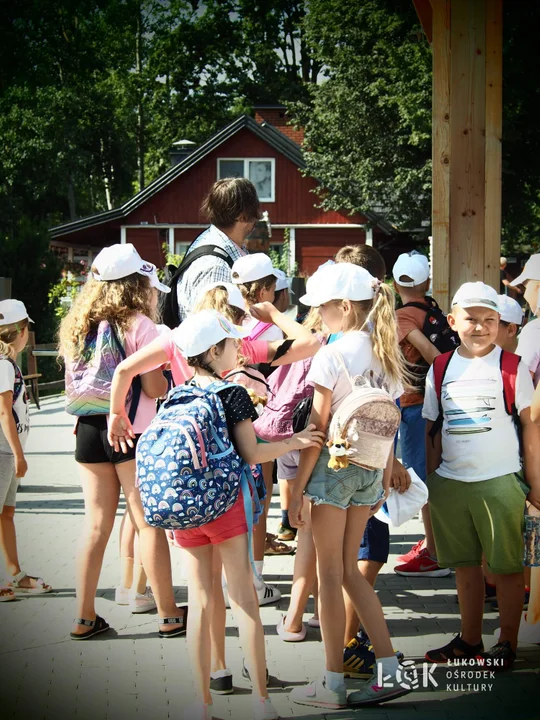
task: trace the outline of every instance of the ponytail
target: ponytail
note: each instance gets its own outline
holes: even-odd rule
[[[395,314],[395,298],[394,293],[390,286],[385,283],[381,284],[365,322],[366,325],[371,325],[371,336],[373,352],[383,369],[385,375],[395,383],[408,384],[409,374],[406,367],[406,362],[400,350],[397,329],[397,322]]]

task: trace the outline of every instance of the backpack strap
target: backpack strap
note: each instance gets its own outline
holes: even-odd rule
[[[224,379],[228,381],[232,377],[239,374],[244,375],[254,381],[265,385],[268,393],[272,392],[268,384],[264,379],[251,374],[245,369],[240,368],[230,372],[226,375]],[[252,369],[250,365],[245,367],[249,369]],[[230,383],[226,383],[227,386],[230,387]]]
[[[128,418],[131,424],[134,422],[138,408],[139,403],[142,390],[142,383],[140,375],[138,375],[133,378],[131,385],[131,389],[132,393],[130,407],[128,414]],[[111,333],[123,359],[125,360],[127,356],[124,346],[120,339],[117,329],[113,323],[109,323]]]
[[[262,509],[255,486],[255,482],[249,465],[245,463],[240,477],[246,521],[248,528],[248,554],[254,575],[258,576],[253,553],[253,525],[257,522],[262,510]]]
[[[439,411],[438,416],[429,433],[429,435],[434,445],[434,438],[441,430],[443,422],[443,411],[441,398],[443,381],[449,364],[454,354],[455,350],[440,355],[436,357],[433,363],[434,387],[438,403]]]
[[[502,350],[500,357],[500,368],[503,386],[503,396],[506,413],[511,416],[517,433],[521,463],[523,463],[524,452],[523,445],[523,431],[517,408],[515,403],[518,369],[521,358],[517,355],[508,351]]]
[[[248,337],[249,340],[254,341],[258,339],[268,329],[273,326],[273,323],[266,323],[260,320],[254,327],[250,333]]]
[[[8,361],[13,366],[15,377],[12,399],[12,412],[15,423],[18,425],[19,419],[15,409],[15,405],[25,387],[24,381],[21,370],[13,359],[7,355],[0,355],[0,358]]]
[[[438,307],[437,303],[433,299],[433,304],[426,301],[424,302],[416,301],[412,301],[402,305],[400,309],[408,308],[411,307],[426,311],[426,312],[430,310]]]

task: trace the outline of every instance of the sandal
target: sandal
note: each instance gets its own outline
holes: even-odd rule
[[[294,554],[295,548],[285,543],[279,541],[276,536],[268,532],[266,535],[265,555],[289,555]]]
[[[483,641],[476,645],[471,645],[467,643],[461,638],[461,634],[458,634],[450,643],[440,648],[429,651],[424,655],[427,661],[434,663],[447,663],[448,660],[471,659],[475,658],[484,651]]]
[[[105,632],[110,629],[109,625],[104,619],[96,615],[96,619],[92,621],[81,618],[75,619],[74,623],[79,625],[88,626],[89,630],[81,634],[70,632],[70,638],[75,641],[86,640],[98,634]]]
[[[26,595],[36,595],[48,593],[52,591],[52,586],[46,584],[42,578],[27,575],[27,572],[22,571],[15,576],[14,576],[11,583],[9,583],[9,587],[17,594]],[[33,587],[20,586],[20,582],[26,578],[35,582],[35,586]]]
[[[180,617],[173,617],[159,618],[159,624],[172,625],[176,624],[181,625],[181,627],[168,630],[159,630],[158,633],[159,637],[164,639],[176,637],[186,633],[188,608],[187,606],[182,609],[184,609],[184,615]]]
[[[5,602],[12,601],[16,599],[16,595],[10,587],[1,587],[0,590],[0,602]]]

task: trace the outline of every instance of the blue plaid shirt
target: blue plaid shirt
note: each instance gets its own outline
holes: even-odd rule
[[[198,300],[204,287],[214,282],[232,282],[231,269],[225,260],[212,255],[208,255],[197,260],[187,269],[177,286],[180,322],[182,322]],[[240,248],[224,233],[212,224],[195,241],[191,249],[192,251],[202,245],[212,245],[222,247],[234,261],[235,261],[247,253]]]

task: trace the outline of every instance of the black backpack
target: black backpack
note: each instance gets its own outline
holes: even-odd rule
[[[460,342],[458,334],[451,329],[448,323],[446,315],[440,308],[434,298],[426,296],[423,302],[409,302],[402,306],[402,308],[413,307],[426,311],[422,332],[429,341],[442,353],[453,351],[459,346]],[[429,369],[429,364],[421,357],[411,368],[409,368],[414,377],[414,387],[423,391],[425,384],[426,375]]]
[[[206,244],[202,245],[191,252],[190,251],[197,238],[190,245],[185,254],[183,259],[178,268],[172,265],[167,265],[166,278],[167,285],[171,288],[171,292],[162,295],[162,301],[160,306],[161,322],[172,329],[178,326],[180,321],[177,291],[177,286],[186,270],[198,259],[209,255],[221,258],[231,268],[234,261],[222,247],[210,244]]]

